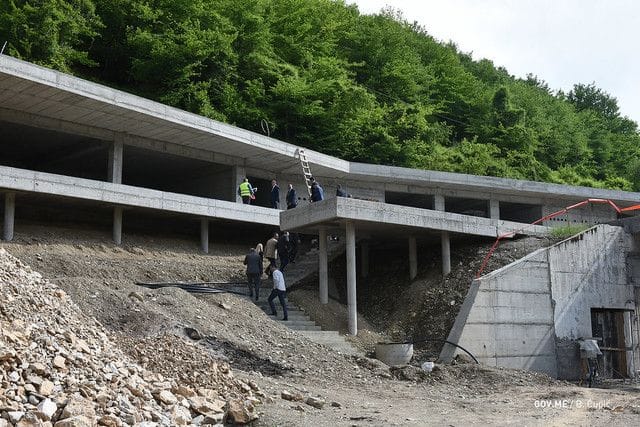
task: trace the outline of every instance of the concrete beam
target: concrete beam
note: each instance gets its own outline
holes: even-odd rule
[[[200,232],[201,250],[205,253],[209,254],[209,220],[206,218],[201,218],[200,228]]]
[[[357,297],[356,288],[356,246],[355,227],[354,223],[350,221],[346,223],[346,247],[347,269],[347,292],[348,314],[348,330],[351,335],[357,335]]]
[[[116,140],[109,146],[108,153],[108,166],[107,171],[108,175],[107,180],[113,183],[120,184],[122,183],[123,163],[123,149],[124,145],[121,136],[117,136]]]
[[[498,200],[494,199],[490,199],[489,202],[489,215],[491,219],[495,219],[499,220],[500,218],[500,203]]]
[[[123,208],[120,206],[115,206],[113,213],[113,240],[116,245],[120,245],[122,242],[122,228]]]
[[[490,237],[496,237],[502,233],[511,232],[530,235],[546,235],[550,229],[544,226],[525,226],[521,223],[478,217],[461,214],[395,205],[352,198],[334,197],[306,206],[299,206],[294,210],[284,211],[280,214],[282,229],[303,231],[308,233],[315,232],[319,226],[332,227],[337,227],[345,221],[353,221],[362,229],[391,232],[398,229],[398,225],[409,230],[431,230]]]
[[[326,229],[322,228],[319,231],[319,297],[321,304],[328,304],[328,263],[327,240],[327,233]]]
[[[144,208],[202,217],[216,218],[275,226],[280,226],[279,211],[264,207],[243,205],[232,202],[160,191],[143,188],[86,179],[0,166],[0,188],[43,194],[53,195],[130,207]]]
[[[451,271],[451,265],[450,244],[450,240],[449,233],[445,231],[441,232],[441,244],[442,266],[442,272],[443,276],[448,275]]]
[[[5,195],[3,231],[3,240],[8,241],[12,241],[14,236],[15,214],[15,193],[6,193]]]
[[[409,272],[410,280],[414,280],[417,275],[417,249],[416,240],[415,236],[410,236],[408,240],[409,240]]]

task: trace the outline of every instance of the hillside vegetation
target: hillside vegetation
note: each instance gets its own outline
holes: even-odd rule
[[[372,16],[360,14],[357,8],[342,1],[325,0],[0,0],[0,44],[8,41],[5,53],[163,102],[193,112],[349,160],[448,171],[629,190],[640,190],[640,137],[636,123],[620,114],[616,99],[593,84],[576,84],[569,93],[554,92],[536,75],[519,80],[487,59],[476,61],[453,45],[436,40],[423,28],[390,8]]]

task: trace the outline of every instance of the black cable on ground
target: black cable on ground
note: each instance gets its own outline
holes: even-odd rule
[[[158,289],[166,287],[176,287],[191,293],[228,293],[246,296],[246,293],[234,291],[228,289],[205,286],[203,284],[208,282],[202,282],[202,284],[196,283],[151,283],[137,282],[136,285],[152,289]],[[218,285],[235,285],[246,286],[246,283],[241,284],[237,283],[215,283]]]

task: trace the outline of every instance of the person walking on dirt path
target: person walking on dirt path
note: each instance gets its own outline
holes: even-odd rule
[[[271,293],[268,298],[268,302],[271,310],[271,315],[277,316],[277,312],[273,301],[276,297],[278,298],[283,310],[283,321],[288,321],[288,316],[287,305],[285,300],[286,296],[286,287],[284,277],[281,271],[277,269],[276,265],[270,265],[270,270],[273,282],[273,288]]]
[[[280,260],[280,266],[279,270],[283,273],[285,268],[289,262],[290,240],[289,232],[285,231],[278,239],[277,250],[278,257]]]
[[[258,301],[259,297],[260,281],[262,273],[262,268],[261,257],[253,247],[247,255],[246,255],[243,263],[247,266],[246,271],[248,282],[249,294],[250,298],[254,296],[254,289],[255,291],[255,300]]]
[[[274,233],[272,238],[268,240],[265,246],[265,250],[264,257],[268,259],[270,264],[268,265],[276,265],[277,253],[278,237],[279,237],[278,233]],[[265,271],[265,274],[269,272],[268,267]]]
[[[297,205],[297,197],[296,190],[294,189],[292,184],[291,183],[288,185],[288,189],[286,197],[287,209],[292,209],[296,207]]]
[[[255,190],[249,182],[248,178],[245,178],[243,182],[239,185],[238,192],[242,199],[243,204],[251,204],[251,200],[255,198],[254,194]]]
[[[264,254],[263,247],[262,243],[258,243],[256,246],[255,250],[258,255],[260,256],[260,260],[261,272],[262,273],[264,268],[263,264],[264,258]]]
[[[271,183],[271,190],[270,197],[271,207],[275,209],[279,209],[280,195],[280,189],[278,185],[276,180],[272,180]]]

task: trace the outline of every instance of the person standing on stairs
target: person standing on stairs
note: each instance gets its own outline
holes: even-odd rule
[[[246,255],[243,263],[247,266],[246,271],[248,281],[249,295],[251,297],[253,297],[255,289],[255,300],[258,301],[259,297],[260,281],[262,273],[262,261],[261,257],[253,247],[247,255]]]
[[[268,302],[271,310],[271,315],[277,316],[277,312],[273,301],[276,297],[278,298],[283,310],[283,321],[288,321],[288,316],[287,305],[285,300],[286,296],[286,288],[283,273],[275,267],[273,264],[269,267],[273,282],[273,290],[268,298]]]
[[[277,254],[278,236],[279,238],[278,232],[274,233],[272,238],[267,241],[265,247],[264,257],[268,259],[270,263],[269,265],[276,265]],[[269,269],[268,266],[264,273],[269,273]]]
[[[289,264],[290,242],[290,237],[288,231],[284,231],[278,239],[277,249],[277,253],[280,260],[280,271],[284,272],[285,267]]]

